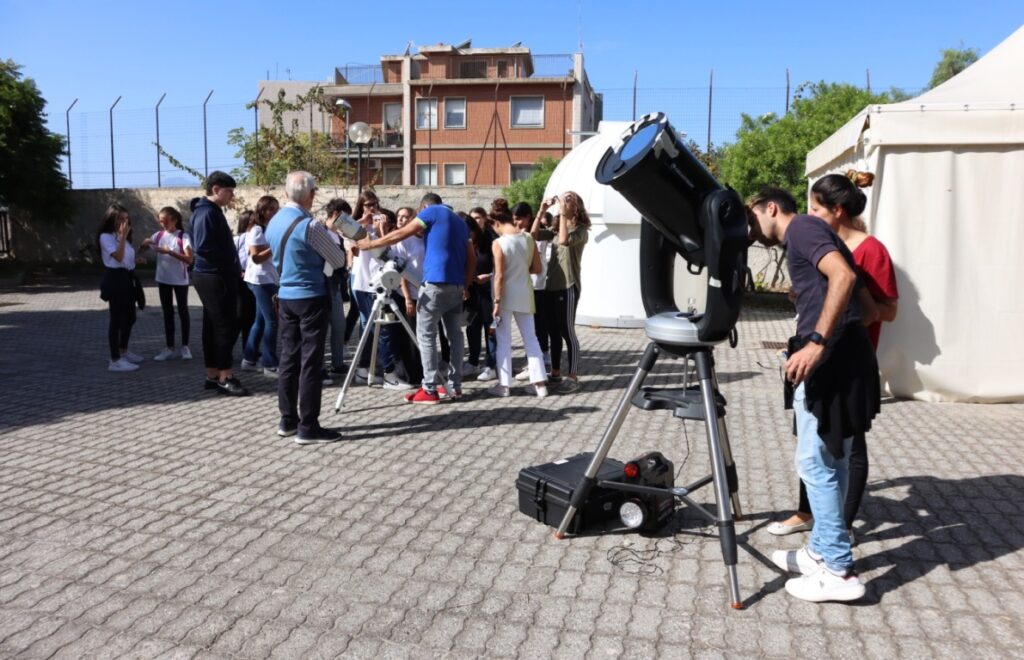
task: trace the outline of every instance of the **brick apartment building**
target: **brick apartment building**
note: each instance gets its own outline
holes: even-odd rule
[[[346,140],[348,125],[362,121],[371,127],[373,138],[363,153],[364,183],[416,185],[501,185],[530,176],[539,157],[561,157],[596,129],[601,117],[601,98],[591,86],[583,66],[583,55],[533,55],[528,47],[472,48],[468,42],[456,46],[443,44],[421,47],[416,54],[382,55],[379,67],[336,68],[333,84],[320,83],[335,113],[313,117],[313,130],[330,129],[339,157],[349,159],[355,171],[357,148]],[[291,90],[309,89],[314,83],[289,83]],[[267,81],[260,86],[269,92],[279,82]]]

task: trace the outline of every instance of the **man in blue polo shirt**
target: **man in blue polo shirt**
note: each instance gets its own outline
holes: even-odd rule
[[[422,197],[420,209],[414,221],[384,237],[372,240],[364,239],[356,244],[361,251],[393,245],[423,229],[425,249],[423,264],[423,282],[420,288],[416,311],[417,318],[416,329],[424,375],[421,388],[405,397],[407,402],[420,404],[435,404],[439,402],[439,385],[444,387],[443,376],[438,374],[438,355],[436,341],[439,321],[443,323],[451,348],[451,365],[461,365],[464,351],[464,342],[461,325],[464,300],[475,269],[475,252],[470,246],[468,228],[464,220],[443,204],[441,198],[432,192]],[[453,400],[461,396],[461,370],[456,367],[451,375],[451,381],[444,392]]]

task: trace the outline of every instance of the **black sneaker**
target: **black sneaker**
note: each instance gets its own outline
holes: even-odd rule
[[[250,392],[240,384],[237,378],[232,377],[222,382],[218,382],[216,386],[219,394],[238,397],[249,396]]]
[[[288,437],[297,434],[297,424],[288,424],[282,419],[279,423],[277,430],[277,435],[281,437]]]
[[[205,378],[204,390],[218,390],[218,381],[216,378],[210,379],[212,378]]]
[[[336,377],[344,377],[347,373],[347,368],[343,365],[340,367],[330,367],[327,372],[329,376]]]
[[[324,385],[333,385],[334,381],[331,373],[328,369],[324,368],[321,373],[322,383]]]
[[[300,445],[321,444],[336,442],[342,439],[341,435],[337,430],[319,427],[311,433],[305,434],[299,433],[295,439],[295,443]]]

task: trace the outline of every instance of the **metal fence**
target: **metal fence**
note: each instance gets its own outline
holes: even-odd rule
[[[243,165],[236,148],[228,143],[228,132],[235,128],[254,129],[254,115],[245,102],[217,103],[215,92],[212,97],[199,94],[191,104],[181,105],[179,100],[162,99],[150,107],[125,108],[121,101],[104,110],[76,111],[74,103],[65,114],[65,126],[52,128],[68,138],[70,157],[65,157],[63,166],[74,188],[189,186],[197,184],[196,178],[159,155],[155,144],[159,143],[167,153],[188,167],[203,173],[217,169],[229,172]],[[676,129],[685,133],[702,148],[733,142],[743,114],[759,117],[768,113],[784,114],[788,109],[791,91],[788,86],[745,88],[709,86],[682,88],[613,88],[596,90],[603,95],[603,120],[630,120],[652,111],[666,112]],[[544,65],[543,74],[535,71],[534,75],[552,75],[564,65],[571,64],[571,56],[535,56],[535,66]],[[366,77],[369,66],[348,72],[357,78]]]

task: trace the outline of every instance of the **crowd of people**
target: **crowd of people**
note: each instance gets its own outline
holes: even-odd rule
[[[591,224],[581,199],[572,191],[543,201],[536,215],[530,205],[495,198],[489,207],[457,213],[432,192],[422,198],[419,208],[385,209],[372,189],[361,192],[353,207],[343,199],[330,199],[315,215],[317,183],[308,172],[290,172],[285,183],[285,204],[268,195],[238,213],[234,236],[223,211],[233,202],[236,183],[230,175],[215,170],[205,181],[205,195],[192,200],[188,230],[179,211],[171,206],[158,211],[159,230],[134,249],[128,210],[112,204],[102,220],[98,240],[105,271],[100,294],[109,303],[110,372],[136,371],[145,358],[128,349],[140,283],[133,270],[150,252],[155,254],[157,282],[164,318],[166,344],[153,360],[191,359],[188,299],[190,285],[196,290],[203,308],[202,343],[206,389],[230,396],[247,396],[250,392],[234,373],[236,346],[240,348],[239,370],[277,379],[281,418],[277,434],[304,444],[336,441],[341,435],[318,424],[322,388],[347,373],[346,344],[365,331],[380,290],[380,275],[386,261],[398,262],[405,274],[399,287],[386,291],[413,331],[413,339],[396,323],[381,323],[375,373],[370,373],[371,347],[356,355],[355,383],[379,383],[384,389],[405,391],[405,400],[416,405],[461,399],[464,378],[495,382],[486,393],[505,398],[519,382],[528,394],[543,398],[553,392],[570,394],[579,390],[579,344],[574,325],[580,289],[580,262]],[[517,373],[513,368],[512,321],[518,326],[525,350],[525,364]],[[366,237],[357,241],[344,238],[340,228],[344,218],[364,227]],[[181,342],[175,343],[175,302]],[[563,342],[567,359],[566,372],[562,371]]]

